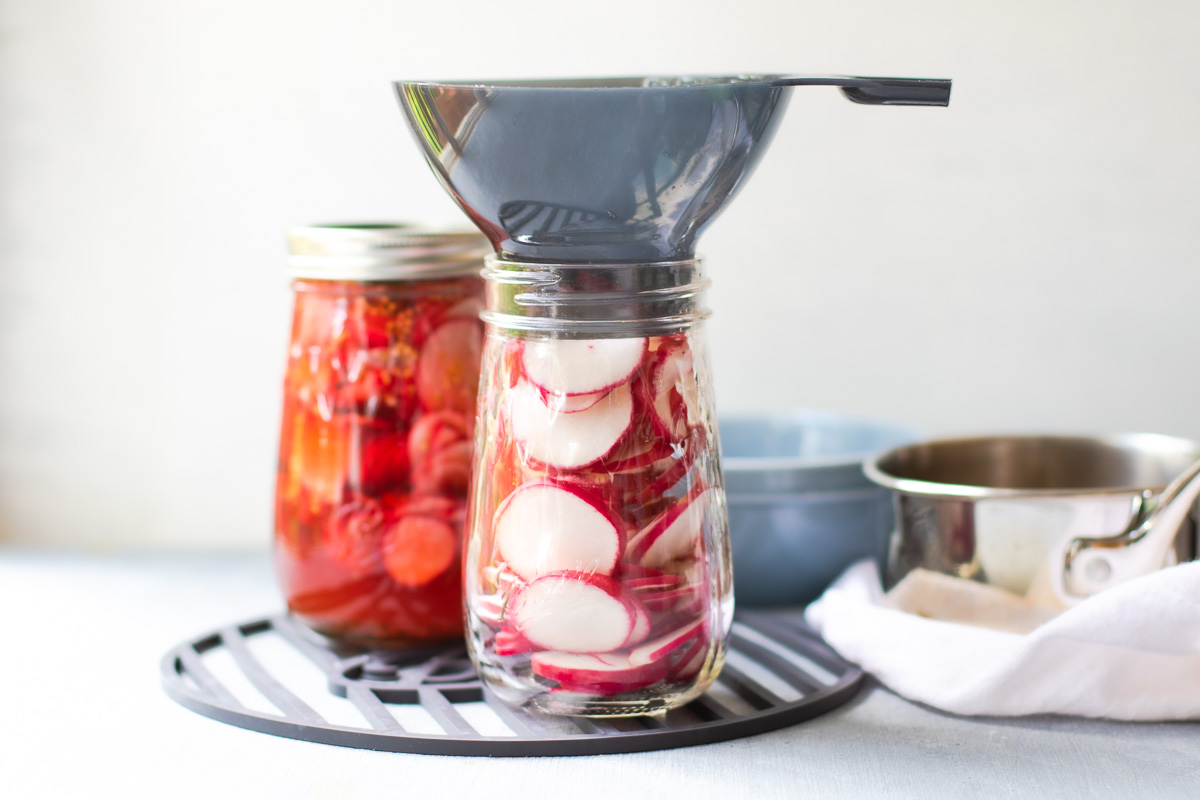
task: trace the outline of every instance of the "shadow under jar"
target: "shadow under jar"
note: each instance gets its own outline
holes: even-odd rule
[[[611,716],[661,712],[694,699],[714,680],[722,664],[733,611],[729,541],[701,296],[706,285],[697,261],[617,265],[555,265],[507,261],[488,256],[485,341],[465,574],[469,652],[483,681],[505,702],[555,714]]]
[[[284,390],[275,509],[275,563],[289,611],[311,630],[339,642],[368,647],[397,647],[462,637],[461,554],[482,341],[482,282],[479,275],[487,240],[473,232],[439,232],[394,225],[349,225],[294,229],[289,236],[295,303]]]

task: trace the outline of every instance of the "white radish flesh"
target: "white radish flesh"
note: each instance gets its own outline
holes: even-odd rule
[[[633,405],[629,387],[622,384],[588,409],[572,413],[558,413],[545,405],[537,388],[526,382],[518,382],[509,395],[512,435],[528,458],[549,466],[566,469],[583,467],[598,461],[614,449],[631,425]]]
[[[536,481],[519,486],[497,510],[493,527],[497,550],[508,571],[527,581],[547,573],[569,570],[607,575],[613,574],[623,549],[620,523],[601,501],[576,486],[548,481]]]
[[[522,351],[522,364],[525,375],[539,388],[556,395],[585,395],[603,391],[626,382],[640,363],[647,347],[647,339],[631,339],[559,340],[525,341]]]
[[[662,659],[700,635],[703,629],[703,620],[696,620],[655,639],[638,646],[629,652],[629,661],[633,666],[650,663]]]
[[[528,583],[512,601],[511,610],[515,630],[536,647],[573,653],[602,653],[622,648],[636,625],[635,612],[620,584],[610,578],[586,573],[565,572],[546,575]]]

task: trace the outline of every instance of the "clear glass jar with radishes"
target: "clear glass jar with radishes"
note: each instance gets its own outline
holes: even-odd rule
[[[503,701],[552,713],[602,716],[656,713],[685,703],[703,692],[721,668],[733,607],[727,524],[700,294],[705,286],[697,262],[608,266],[534,265],[488,259],[488,301],[465,575],[469,650],[482,678]]]
[[[277,572],[290,612],[311,630],[339,642],[368,647],[391,647],[462,638],[462,548],[483,330],[481,266],[487,240],[473,232],[442,232],[392,225],[305,227],[292,231],[290,264],[295,294],[292,331],[284,386],[276,496],[274,553]]]

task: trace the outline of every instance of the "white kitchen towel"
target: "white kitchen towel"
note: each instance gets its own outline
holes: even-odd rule
[[[960,622],[928,618],[889,606],[874,562],[864,561],[853,565],[807,609],[806,618],[833,648],[905,698],[960,715],[1010,716],[1051,713],[1126,720],[1167,720],[1200,719],[1200,562],[1184,563],[1123,583],[1096,595],[1022,634]]]

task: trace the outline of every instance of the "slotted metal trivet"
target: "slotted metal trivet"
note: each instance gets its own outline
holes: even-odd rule
[[[863,671],[840,658],[803,622],[774,614],[740,613],[734,623],[727,661],[718,680],[702,697],[664,715],[606,719],[548,716],[515,709],[497,700],[479,682],[461,645],[406,651],[340,652],[313,642],[286,614],[232,626],[175,647],[161,661],[163,686],[170,697],[191,710],[226,723],[279,736],[343,746],[408,753],[484,756],[558,756],[634,752],[718,742],[782,728],[824,713],[851,699],[863,681]],[[364,727],[334,724],[318,713],[289,679],[268,669],[252,650],[268,637],[279,637],[297,657],[321,668],[327,679],[325,701],[351,704],[365,722]],[[404,705],[418,704],[442,733],[414,733],[397,718]],[[278,712],[254,707],[233,684],[251,688]],[[234,672],[223,678],[211,668],[218,659],[233,665]],[[490,724],[480,724],[480,710],[490,717]],[[507,735],[496,735],[497,724]]]

